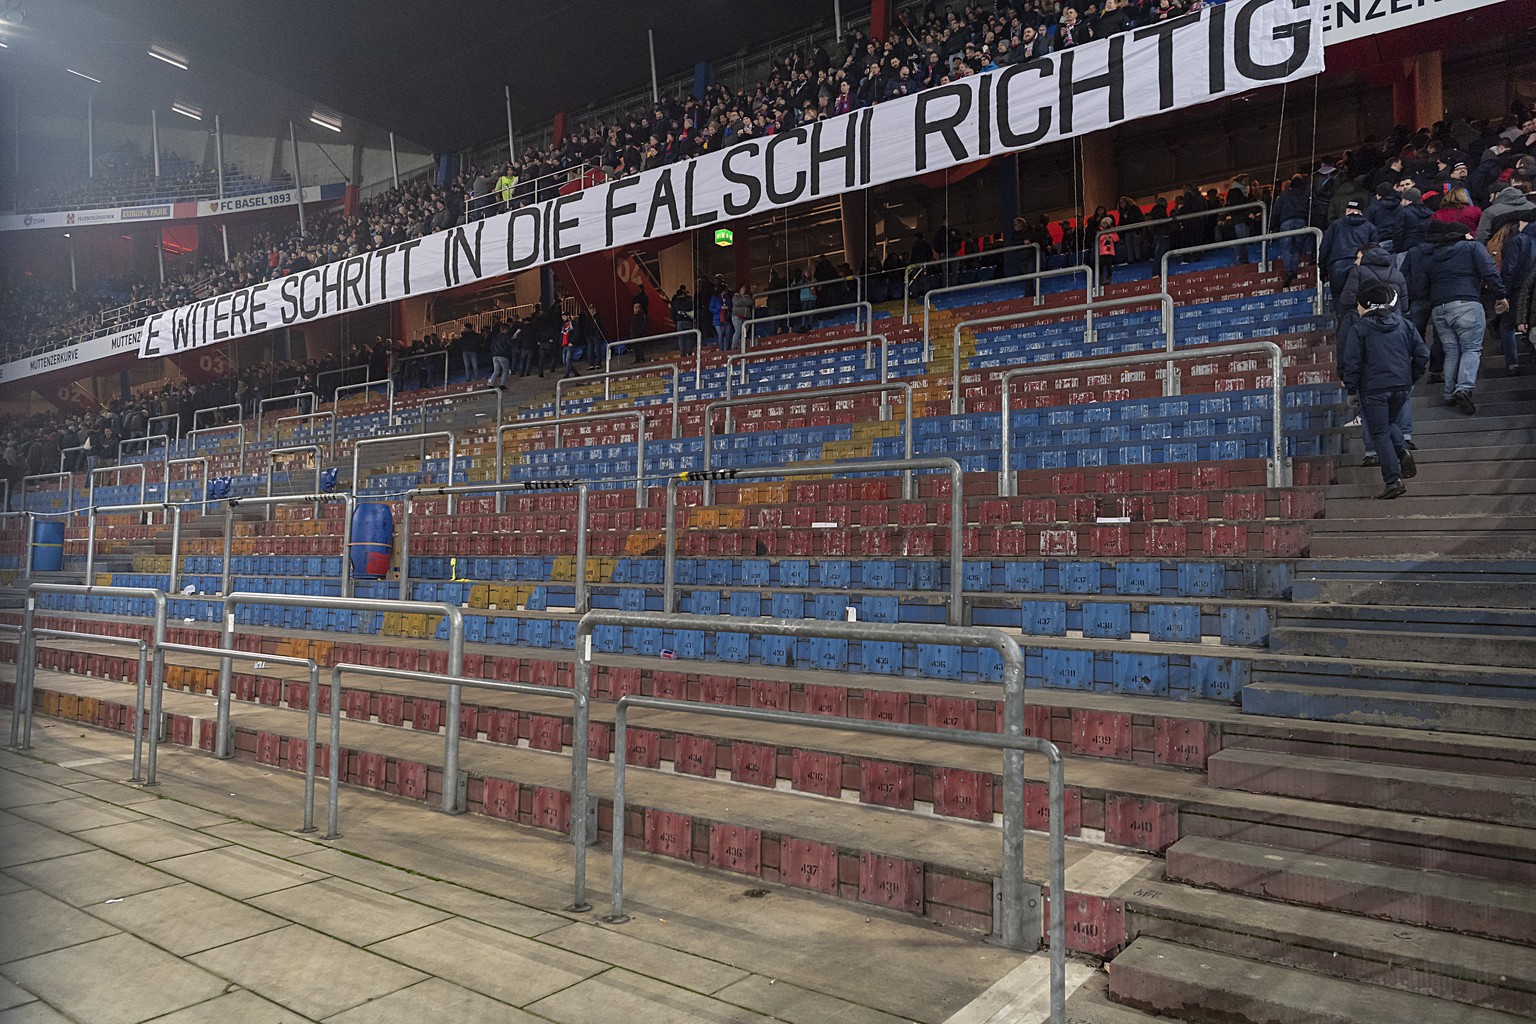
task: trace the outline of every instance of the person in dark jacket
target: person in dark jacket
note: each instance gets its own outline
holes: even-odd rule
[[[694,301],[685,284],[680,284],[671,299],[670,310],[678,336],[679,353],[685,356],[693,354],[694,337],[687,333],[695,329],[695,312]]]
[[[1330,224],[1324,234],[1319,250],[1319,269],[1331,286],[1337,311],[1345,280],[1352,268],[1358,254],[1367,244],[1379,242],[1378,230],[1365,218],[1361,202],[1351,199],[1344,216]]]
[[[1403,496],[1407,490],[1401,480],[1416,475],[1416,465],[1395,420],[1409,400],[1413,383],[1426,371],[1429,352],[1417,330],[1397,313],[1399,294],[1383,284],[1371,284],[1360,291],[1357,308],[1358,318],[1346,340],[1341,375],[1347,388],[1359,396],[1362,418],[1378,452],[1384,488],[1377,498],[1389,500]]]
[[[647,311],[644,299],[637,297],[632,306],[632,314],[629,329],[629,338],[632,340],[645,338],[649,332]],[[642,344],[633,344],[632,349],[633,364],[638,364],[643,361]]]
[[[1306,189],[1307,179],[1299,174],[1294,176],[1274,199],[1271,212],[1271,222],[1277,232],[1297,230],[1307,226],[1308,200]],[[1280,240],[1276,244],[1276,258],[1283,258],[1288,268],[1288,275],[1285,283],[1288,287],[1297,275],[1306,244],[1301,235]]]
[[[1520,340],[1527,332],[1519,331],[1517,300],[1526,279],[1536,272],[1536,209],[1516,214],[1495,230],[1489,244],[1489,250],[1498,267],[1511,307],[1498,318],[1498,328],[1507,376],[1517,376],[1520,372]]]
[[[1344,342],[1360,317],[1357,308],[1360,293],[1376,285],[1383,285],[1391,289],[1399,298],[1399,305],[1406,305],[1407,287],[1405,278],[1397,268],[1393,256],[1377,245],[1371,244],[1361,250],[1356,260],[1356,265],[1347,276],[1340,299],[1341,305],[1339,326],[1336,335],[1336,365],[1342,368]],[[1411,450],[1413,431],[1410,404],[1404,403],[1394,423],[1403,437],[1405,446]],[[1376,465],[1379,457],[1372,436],[1368,430],[1362,430],[1362,439],[1365,453],[1364,466]]]
[[[1507,312],[1508,304],[1499,271],[1485,248],[1471,239],[1470,230],[1458,222],[1432,222],[1426,250],[1411,261],[1410,290],[1415,305],[1422,302],[1430,308],[1435,334],[1444,349],[1444,400],[1469,416],[1476,412],[1472,396],[1478,377],[1486,318],[1482,300],[1485,292],[1493,294],[1496,314]]]
[[[513,331],[499,329],[493,333],[491,340],[491,358],[493,371],[487,383],[489,387],[504,389],[507,380],[511,374],[514,339]]]
[[[1407,253],[1414,247],[1425,241],[1427,226],[1432,219],[1434,211],[1424,204],[1421,191],[1413,186],[1398,192],[1401,202],[1398,228],[1400,233],[1394,240],[1393,253],[1401,271]]]
[[[1390,252],[1397,252],[1398,239],[1402,236],[1404,216],[1402,199],[1391,183],[1384,183],[1377,186],[1374,197],[1365,212],[1365,217],[1377,230],[1379,243]]]
[[[588,364],[588,369],[597,369],[605,364],[605,341],[595,307],[589,303],[582,312],[577,322],[579,341]]]

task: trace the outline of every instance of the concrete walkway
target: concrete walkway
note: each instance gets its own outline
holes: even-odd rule
[[[571,849],[552,835],[476,817],[448,817],[410,801],[346,788],[341,839],[329,844],[289,831],[301,824],[299,777],[163,745],[158,789],[127,785],[129,738],[38,717],[31,752],[0,751],[0,1024],[76,1021],[86,1024],[291,1022],[552,1021],[570,1024],[659,1019],[672,1024],[782,1020],[791,1024],[885,1024],[1000,1019],[1036,1024],[1041,1014],[994,1011],[1036,1005],[1028,992],[1001,995],[996,983],[1043,977],[1030,959],[901,915],[832,901],[636,856],[626,864],[629,924],[602,926],[597,913],[569,914]],[[589,857],[590,900],[601,904],[610,868],[605,850]]]

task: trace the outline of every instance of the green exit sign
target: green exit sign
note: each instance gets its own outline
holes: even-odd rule
[[[734,239],[734,234],[732,229],[728,228],[716,228],[714,235],[714,240],[716,245],[721,247],[732,246]]]

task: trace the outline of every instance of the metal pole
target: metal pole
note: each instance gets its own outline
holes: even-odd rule
[[[223,545],[223,557],[221,567],[221,584],[220,595],[225,596],[232,592],[231,587],[231,575],[233,520],[234,500],[225,502],[225,511]]]
[[[227,264],[230,260],[230,254],[227,224],[220,223],[220,228],[221,232],[224,261]]]
[[[153,163],[153,173],[155,178],[159,178],[161,174],[160,157],[160,150],[158,130],[157,110],[152,107],[151,112],[152,145]]]
[[[651,79],[653,98],[653,103],[659,103],[659,91],[654,42],[654,30],[647,28],[649,50]]]
[[[215,127],[215,137],[216,149],[218,198],[222,200],[225,196],[224,159],[222,133],[220,115],[216,113],[214,121]]]
[[[88,178],[94,178],[94,131],[93,92],[87,92],[87,137],[88,159]]]
[[[289,121],[290,140],[293,160],[293,173],[294,185],[298,199],[297,207],[298,211],[299,230],[301,237],[305,235],[305,220],[302,191],[301,171],[299,161],[299,154],[293,122]]]
[[[68,244],[68,248],[70,269],[71,291],[74,292],[78,291],[77,282],[77,276],[75,250],[72,233],[66,233],[65,237]]]
[[[506,111],[509,152],[509,162],[515,161],[515,137],[513,123],[511,93],[509,85],[504,85],[504,92]]]
[[[165,273],[164,252],[163,239],[157,239],[156,246],[159,282],[164,285],[166,278]]]
[[[389,141],[392,169],[393,187],[398,188],[400,183],[399,176],[399,171],[394,132],[389,132]]]

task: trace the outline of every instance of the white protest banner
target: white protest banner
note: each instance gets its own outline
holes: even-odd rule
[[[1028,62],[959,80],[906,97],[603,184],[541,203],[156,314],[146,321],[140,357],[154,358],[527,269],[545,264],[1013,152],[1323,71],[1321,0],[1239,0]]]
[[[137,349],[141,347],[141,334],[138,325],[124,330],[88,339],[34,356],[25,357],[0,365],[0,383],[10,383],[66,367],[73,367]]]
[[[1324,42],[1328,46],[1462,13],[1493,4],[1500,0],[1324,0],[1323,7]]]

